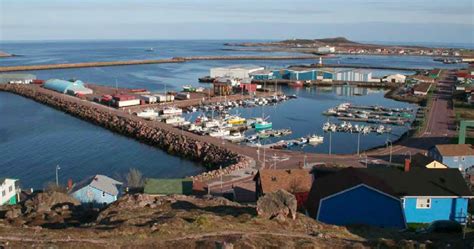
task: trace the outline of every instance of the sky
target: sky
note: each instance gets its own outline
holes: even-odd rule
[[[342,36],[357,41],[363,41],[465,43],[474,43],[474,0],[290,0],[128,0],[0,0],[0,41],[19,40],[73,40],[84,39],[88,40],[137,39],[254,39],[273,40],[293,38],[318,38]]]

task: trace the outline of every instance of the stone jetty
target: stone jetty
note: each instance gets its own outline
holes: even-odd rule
[[[246,166],[246,162],[245,157],[224,148],[205,141],[199,141],[189,137],[184,134],[175,133],[168,130],[150,126],[144,121],[134,116],[129,115],[125,113],[118,115],[118,111],[110,111],[104,107],[87,101],[83,101],[73,97],[56,93],[40,88],[36,88],[30,85],[24,85],[0,84],[0,91],[4,91],[23,96],[67,113],[126,136],[132,137],[142,142],[162,149],[170,154],[182,157],[202,163],[209,170],[217,170],[217,172],[204,174],[202,178],[207,178],[213,175],[218,175],[231,169],[239,169]],[[231,167],[228,169],[222,170],[218,170],[221,165],[224,168]]]

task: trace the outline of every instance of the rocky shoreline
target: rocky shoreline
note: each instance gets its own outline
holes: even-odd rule
[[[59,94],[52,92],[38,91],[28,85],[24,85],[0,84],[0,91],[10,92],[33,100],[95,124],[126,136],[134,138],[142,142],[159,148],[170,154],[178,156],[201,163],[209,171],[193,177],[196,180],[202,180],[221,175],[236,170],[248,167],[253,159],[240,155],[229,150],[210,143],[196,140],[182,134],[176,134],[167,130],[149,126],[143,121],[113,114],[102,108],[67,100]],[[222,170],[218,168],[222,166]]]

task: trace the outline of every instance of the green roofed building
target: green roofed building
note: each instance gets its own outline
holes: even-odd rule
[[[144,194],[167,195],[175,194],[184,195],[189,195],[193,193],[193,181],[190,179],[182,179],[184,178],[176,179],[160,179],[150,178],[145,181]]]

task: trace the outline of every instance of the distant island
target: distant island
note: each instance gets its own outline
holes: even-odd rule
[[[418,55],[431,56],[454,57],[474,57],[474,50],[469,49],[447,48],[436,48],[420,46],[402,45],[388,45],[361,43],[352,41],[344,37],[336,37],[334,38],[310,39],[293,39],[271,42],[254,42],[232,43],[225,43],[226,46],[241,47],[246,47],[246,49],[234,49],[237,50],[267,51],[275,51],[298,52],[317,54],[356,54],[379,55]]]

